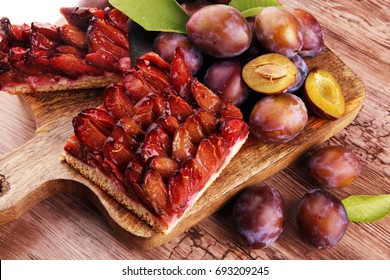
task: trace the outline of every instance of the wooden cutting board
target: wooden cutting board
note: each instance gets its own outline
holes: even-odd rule
[[[14,220],[43,200],[57,193],[69,193],[87,197],[99,208],[116,234],[143,248],[148,249],[161,245],[190,228],[204,218],[209,216],[217,210],[245,187],[262,181],[286,167],[308,150],[329,138],[351,123],[357,115],[365,98],[365,88],[361,80],[339,59],[327,47],[319,56],[306,60],[310,69],[318,67],[332,72],[340,84],[346,99],[346,115],[335,121],[324,120],[311,115],[307,125],[300,135],[288,143],[276,144],[265,143],[252,137],[249,138],[240,151],[233,159],[220,176],[186,215],[182,221],[167,235],[157,233],[104,193],[96,186],[81,176],[62,161],[61,156],[66,139],[73,133],[72,118],[85,108],[99,106],[102,101],[102,90],[94,90],[72,91],[21,97],[36,120],[37,129],[33,138],[16,150],[0,157],[0,226]]]

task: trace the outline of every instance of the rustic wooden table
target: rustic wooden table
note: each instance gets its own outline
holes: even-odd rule
[[[367,224],[350,223],[346,234],[339,244],[327,250],[318,250],[302,242],[298,235],[295,220],[296,201],[286,201],[288,216],[286,228],[279,240],[270,247],[262,250],[250,250],[240,245],[230,222],[231,203],[170,242],[151,250],[138,249],[134,245],[115,235],[96,208],[88,200],[75,196],[60,194],[43,201],[19,219],[0,228],[0,259],[255,259],[390,259],[390,218]],[[370,1],[366,0],[358,1],[339,0],[331,1],[291,1],[285,0],[281,3],[291,6],[303,8],[311,12],[322,24],[325,35],[326,44],[365,84],[367,97],[358,116],[352,124],[321,145],[339,144],[351,148],[361,159],[363,169],[361,177],[351,186],[334,192],[338,197],[343,198],[352,194],[390,194],[390,111],[387,99],[390,95],[389,79],[390,67],[390,2],[386,0]],[[28,109],[20,98],[1,94],[0,99],[0,155],[19,147],[34,135],[35,123]],[[299,159],[287,168],[265,181],[282,189],[296,188],[301,195],[314,186],[302,167],[303,160]]]

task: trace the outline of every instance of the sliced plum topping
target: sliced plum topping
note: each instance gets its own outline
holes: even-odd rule
[[[123,77],[122,81],[126,90],[126,94],[131,98],[134,103],[136,103],[139,101],[148,94],[153,91],[152,88],[146,81],[140,73],[136,71],[134,69],[128,73]]]
[[[248,134],[249,129],[246,123],[241,119],[227,119],[226,121],[222,123],[219,129],[220,134],[229,145],[234,145],[238,140],[243,138],[244,136]]]
[[[121,170],[125,170],[129,162],[135,158],[135,156],[134,152],[125,146],[124,144],[116,142],[113,138],[108,138],[104,145],[104,158],[111,161],[117,165]]]
[[[185,129],[189,132],[189,135],[193,144],[197,146],[200,142],[202,140],[205,138],[205,134],[204,133],[201,125],[196,116],[197,115],[191,115],[191,116],[187,118],[183,125]]]
[[[169,206],[168,189],[163,180],[161,176],[157,171],[153,170],[146,171],[145,177],[144,190],[155,210],[158,214],[163,215],[169,212]]]
[[[160,71],[167,71],[167,74],[170,69],[171,65],[163,59],[157,53],[153,52],[148,52],[143,55],[137,60],[137,67],[140,69],[147,67],[152,64],[153,65],[158,68],[162,70]]]
[[[80,144],[80,143],[75,135],[72,135],[72,136],[68,138],[65,144],[64,149],[68,152],[74,156],[79,157],[82,153],[82,148]]]
[[[0,18],[0,87],[15,88],[14,83],[24,83],[29,84],[30,80],[49,82],[53,83],[61,78],[75,80],[87,76],[105,76],[107,71],[118,74],[128,71],[131,67],[129,55],[129,44],[127,35],[123,30],[123,25],[127,20],[127,16],[117,10],[99,10],[95,8],[83,8],[74,7],[70,8],[62,8],[61,11],[68,23],[58,26],[50,23],[32,22],[31,24],[13,25],[8,18]],[[22,48],[26,50],[23,59],[16,55],[18,49],[10,51],[14,48]],[[30,85],[30,92],[38,90],[34,85]],[[37,82],[33,84],[41,84]]]
[[[79,116],[83,118],[87,118],[100,130],[106,135],[108,136],[111,132],[115,125],[115,121],[106,111],[99,109],[93,108],[89,108],[91,109],[86,109],[79,113]]]
[[[172,157],[176,160],[180,162],[182,162],[190,158],[194,157],[196,152],[196,148],[192,142],[191,137],[189,132],[184,126],[180,126],[177,130],[173,138],[172,145]]]
[[[59,72],[63,75],[73,79],[77,79],[79,77],[83,75],[96,76],[102,75],[103,71],[100,69],[91,65],[86,64],[82,59],[77,57],[72,54],[62,54],[51,57],[49,61],[50,65]]]
[[[183,175],[184,180],[189,189],[189,195],[192,195],[200,191],[204,185],[205,182],[207,177],[207,173],[205,173],[203,168],[200,165],[195,159],[192,158],[182,163],[181,167],[181,171]]]
[[[235,106],[231,103],[224,103],[222,107],[220,112],[221,116],[221,118],[233,118],[242,119],[243,117],[242,113],[239,108]]]
[[[189,200],[189,189],[185,179],[184,178],[183,174],[182,174],[178,171],[174,173],[174,174],[169,182],[168,189],[168,194],[169,200],[171,204],[172,210],[175,212],[183,212],[187,205]]]
[[[54,41],[60,41],[61,39],[58,28],[54,25],[49,23],[33,22],[31,24],[31,29],[32,31],[37,32]]]
[[[197,111],[195,115],[202,128],[202,129],[206,136],[208,136],[217,131],[217,123],[218,121],[217,117],[210,113],[203,111]]]
[[[69,24],[65,24],[58,29],[59,31],[60,38],[67,44],[81,49],[85,49],[88,47],[87,43],[87,39],[85,31],[82,30],[75,26]]]
[[[139,160],[135,159],[135,160],[129,162],[128,166],[126,168],[125,172],[125,176],[128,181],[129,182],[139,184],[141,184],[144,176],[145,171],[145,167],[141,164]]]
[[[168,182],[171,177],[175,171],[179,169],[179,163],[175,160],[169,157],[165,156],[155,156],[149,163],[149,165],[150,169],[155,170],[159,173],[164,181],[164,182]]]
[[[124,49],[129,49],[129,42],[127,37],[125,33],[124,33],[120,30],[116,28],[112,25],[108,23],[105,19],[95,19],[91,22],[91,26],[95,27],[102,35],[104,37],[108,39],[116,45],[121,47]]]
[[[110,24],[111,24],[120,30],[127,34],[128,32],[128,17],[117,9],[110,9],[106,14],[108,20]]]
[[[100,10],[96,8],[80,7],[64,7],[60,9],[61,14],[62,14],[69,24],[76,26],[81,29],[86,31],[89,25],[90,21],[93,17],[104,18],[104,11]]]
[[[196,79],[194,79],[191,85],[192,93],[197,103],[204,111],[215,114],[221,109],[222,103],[222,102],[219,97],[204,85],[201,83]]]
[[[54,55],[59,54],[71,54],[79,58],[85,58],[86,54],[86,52],[85,51],[73,46],[67,45],[61,45],[54,49]]]
[[[188,102],[193,105],[194,101],[191,92],[191,85],[193,78],[189,69],[189,68],[185,62],[184,52],[181,48],[177,48],[172,61],[171,68],[172,83],[177,93],[182,97]]]
[[[92,122],[90,119],[78,116],[73,119],[74,132],[76,136],[82,144],[86,147],[89,152],[94,153],[101,153],[104,144],[106,140],[106,135],[99,130]]]
[[[43,34],[38,31],[34,30],[32,30],[30,34],[30,38],[31,48],[34,49],[52,50],[59,46],[60,44],[60,42],[49,38],[47,37]]]
[[[193,113],[191,105],[186,102],[182,97],[173,95],[170,95],[167,100],[168,102],[168,113],[176,118],[181,122],[183,122]]]
[[[174,134],[178,127],[179,127],[180,123],[178,119],[171,115],[167,115],[160,117],[156,120],[156,124],[160,125],[163,129],[164,131],[168,133],[170,137],[173,137]]]
[[[109,85],[104,91],[104,105],[107,111],[117,120],[122,119],[126,117],[132,117],[134,114],[134,106],[129,97],[125,93],[124,88],[119,85]]]
[[[211,173],[213,173],[221,167],[223,163],[222,159],[227,155],[229,151],[227,144],[224,139],[219,136],[213,136],[203,140],[200,144],[197,151],[196,155],[196,159],[204,169]]]
[[[171,153],[172,141],[168,134],[159,126],[155,126],[146,132],[145,138],[141,146],[139,151],[143,159],[146,163],[152,158],[158,156],[169,156]]]

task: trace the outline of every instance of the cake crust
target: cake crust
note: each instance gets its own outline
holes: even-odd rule
[[[14,95],[21,94],[27,94],[51,92],[63,91],[72,90],[91,89],[96,88],[104,88],[110,84],[115,83],[119,81],[122,76],[116,73],[106,73],[105,75],[99,76],[82,76],[76,79],[69,79],[65,77],[53,77],[50,79],[44,76],[40,77],[29,77],[23,82],[17,82],[19,83],[11,82],[6,84],[1,88],[1,92]]]
[[[144,221],[153,228],[160,229],[165,232],[168,228],[167,224],[154,214],[141,205],[139,201],[131,197],[128,192],[124,189],[123,185],[112,177],[111,178],[107,176],[101,172],[95,167],[87,164],[69,153],[65,152],[63,154],[63,160],[70,166],[77,171],[84,177],[89,180],[102,190],[109,195],[126,208],[134,213],[137,213],[137,216]]]

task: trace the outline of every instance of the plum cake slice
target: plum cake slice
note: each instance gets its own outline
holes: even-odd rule
[[[222,103],[218,96],[191,75],[184,61],[184,53],[179,47],[170,65],[153,52],[147,53],[137,60],[135,67],[126,73],[120,81],[107,87],[104,92],[103,104],[95,108],[88,108],[79,113],[73,120],[74,133],[67,141],[64,148],[64,158],[66,162],[154,228],[158,232],[168,233],[218,176],[222,170],[238,151],[248,137],[249,130],[240,110],[230,103]]]
[[[120,80],[122,72],[130,69],[129,46],[127,35],[127,16],[116,9],[109,9],[101,10],[94,8],[73,7],[60,9],[67,23],[58,26],[53,24],[36,22],[29,24],[13,25],[7,17],[0,18],[0,90],[12,94],[26,94],[38,92],[47,92],[72,89],[105,87],[112,82],[116,82]]]

